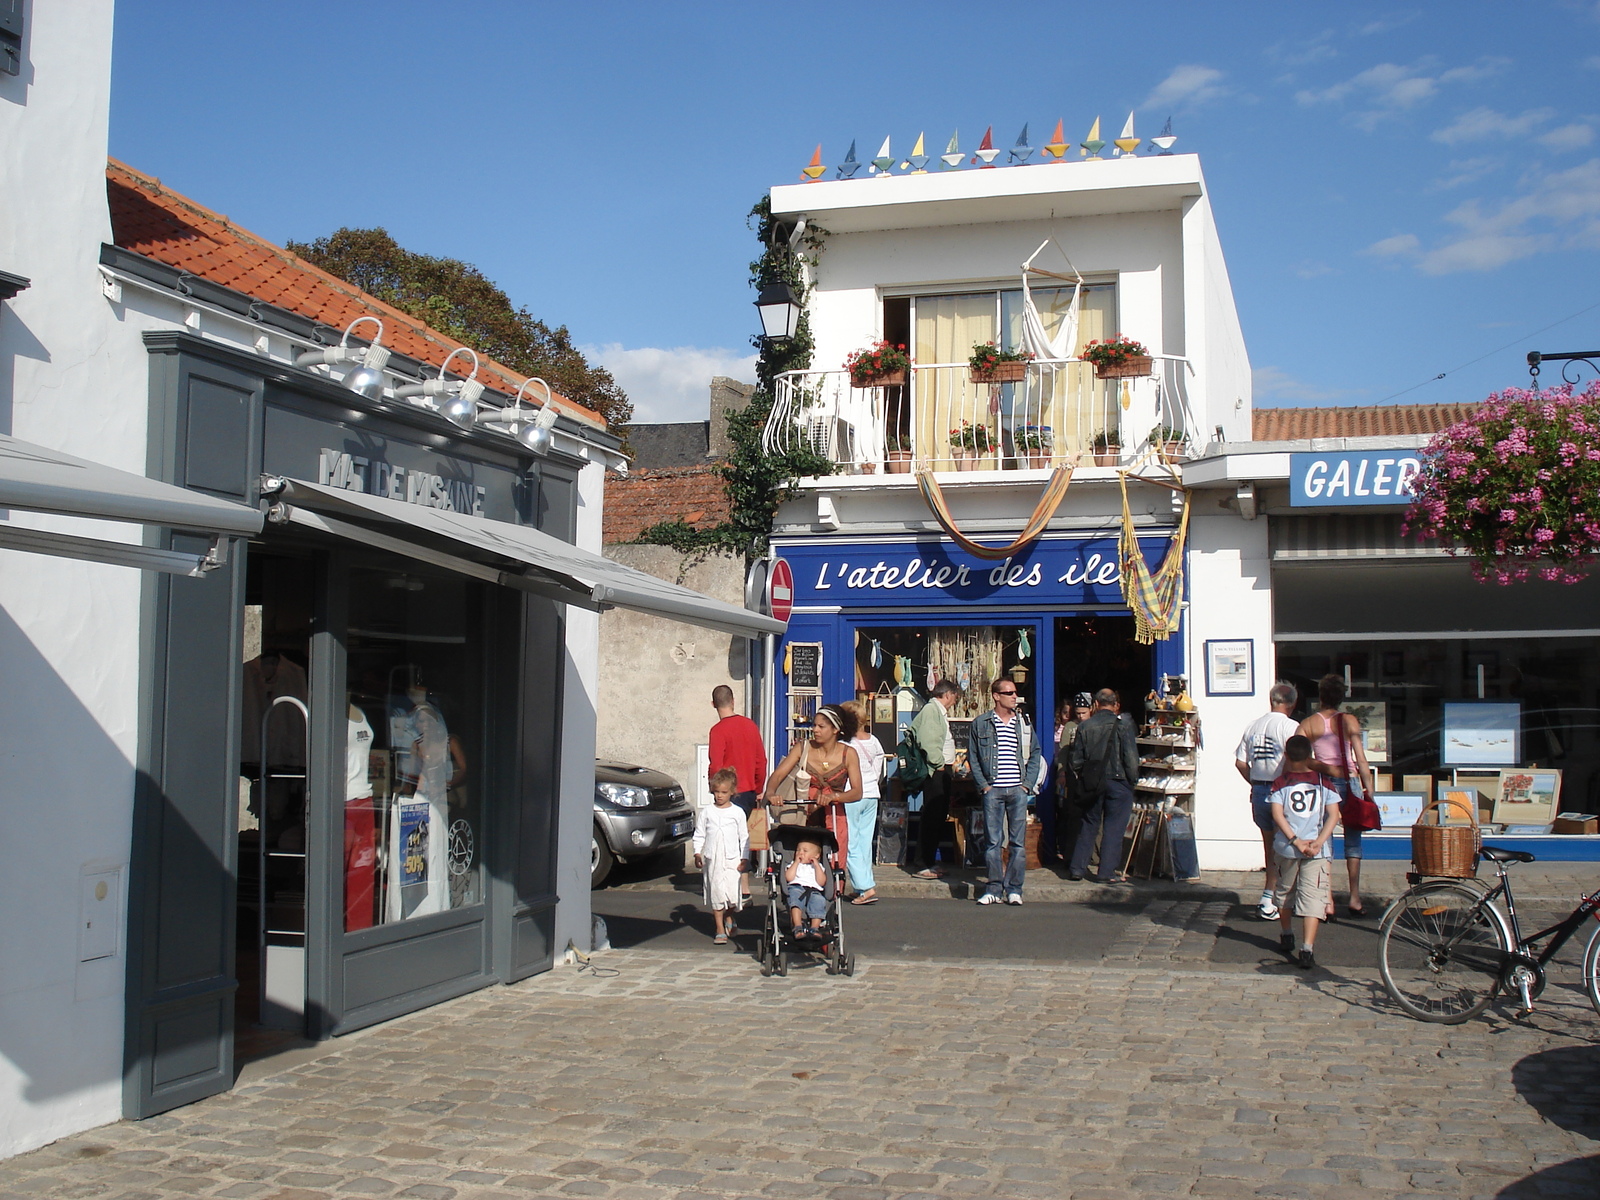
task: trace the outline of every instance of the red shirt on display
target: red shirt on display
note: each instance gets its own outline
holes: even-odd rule
[[[710,728],[709,771],[713,774],[724,768],[732,768],[737,776],[736,790],[740,792],[759,792],[765,784],[767,775],[767,754],[758,726],[749,718],[736,714],[722,718]]]

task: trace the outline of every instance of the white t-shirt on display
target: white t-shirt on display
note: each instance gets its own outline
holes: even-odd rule
[[[346,755],[346,801],[370,798],[373,792],[369,780],[370,753],[373,747],[374,732],[363,711],[352,703],[349,708]]]
[[[1286,741],[1298,731],[1298,723],[1292,718],[1279,712],[1269,712],[1255,721],[1245,730],[1235,754],[1236,761],[1245,762],[1249,767],[1251,782],[1272,783],[1282,772]]]

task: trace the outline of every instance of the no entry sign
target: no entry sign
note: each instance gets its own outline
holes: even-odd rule
[[[783,557],[773,561],[768,577],[766,591],[767,608],[770,616],[777,620],[787,623],[793,611],[794,597],[794,577],[789,564]]]

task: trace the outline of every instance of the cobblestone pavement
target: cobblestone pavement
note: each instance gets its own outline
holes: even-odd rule
[[[886,1200],[919,1197],[1511,1197],[1600,1193],[1600,1021],[1562,971],[1529,1023],[1497,1011],[1459,1028],[1420,1025],[1390,1008],[1370,971],[1261,972],[1139,962],[1160,940],[1178,960],[1209,912],[1149,914],[1130,925],[1114,958],[1098,965],[865,961],[854,980],[796,966],[787,979],[761,979],[750,959],[725,952],[615,951],[595,956],[596,971],[560,969],[511,988],[494,988],[329,1045],[319,1057],[161,1118],[105,1127],[0,1164],[0,1200],[83,1197],[135,1200],[188,1196],[291,1200],[372,1196],[446,1200],[507,1200],[535,1196],[652,1200],[715,1198]]]

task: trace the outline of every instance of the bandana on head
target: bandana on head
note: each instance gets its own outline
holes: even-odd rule
[[[837,707],[830,705],[820,707],[816,715],[817,718],[826,718],[833,726],[837,732],[842,733],[843,721],[843,714]]]

